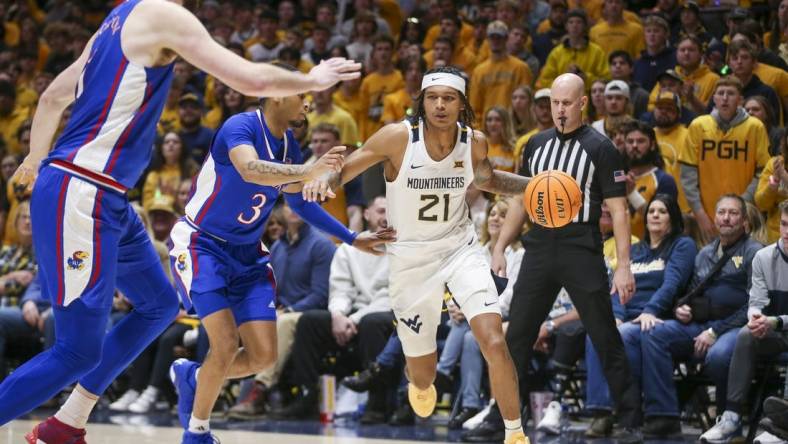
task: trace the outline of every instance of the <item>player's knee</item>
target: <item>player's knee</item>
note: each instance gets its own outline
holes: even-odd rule
[[[486,333],[477,338],[480,346],[486,356],[493,357],[502,354],[506,351],[506,342],[505,338],[501,332],[486,332]]]
[[[215,355],[218,358],[224,361],[228,361],[232,360],[239,349],[239,336],[237,331],[227,331],[210,338],[210,343],[211,353]]]

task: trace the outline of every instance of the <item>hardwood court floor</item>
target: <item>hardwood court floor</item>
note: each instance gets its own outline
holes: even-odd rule
[[[176,444],[180,443],[182,430],[174,427],[161,427],[146,425],[89,424],[86,440],[91,444],[156,444],[169,443]],[[344,436],[326,436],[231,430],[217,430],[216,435],[220,438],[222,443],[231,444],[258,444],[265,443],[288,444],[417,444],[419,441],[408,441],[385,439],[364,438]],[[4,427],[0,428],[0,443],[9,443],[19,444],[24,443],[24,436],[36,423],[31,421],[15,421]]]

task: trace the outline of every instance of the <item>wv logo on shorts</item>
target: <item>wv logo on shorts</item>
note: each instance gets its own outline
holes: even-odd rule
[[[76,270],[80,271],[84,269],[85,265],[84,264],[84,260],[88,258],[89,254],[83,251],[75,251],[70,258],[67,259],[67,268],[70,270]]]
[[[420,315],[417,314],[414,318],[410,319],[408,319],[400,318],[401,323],[402,322],[411,329],[417,334],[419,333],[420,329],[423,324],[423,322],[419,321]]]
[[[180,254],[179,254],[176,260],[176,267],[179,272],[184,272],[187,268],[186,257],[186,253],[182,253]]]

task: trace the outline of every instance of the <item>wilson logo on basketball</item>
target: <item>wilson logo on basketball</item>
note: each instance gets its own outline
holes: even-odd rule
[[[539,225],[550,228],[556,228],[564,226],[571,222],[577,215],[580,209],[582,198],[581,190],[574,178],[564,172],[551,170],[543,172],[533,177],[526,188],[523,198],[525,208],[532,220]]]

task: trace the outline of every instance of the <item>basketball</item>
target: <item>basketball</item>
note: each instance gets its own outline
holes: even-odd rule
[[[524,193],[524,206],[532,221],[542,226],[550,228],[558,228],[569,224],[580,210],[582,195],[580,188],[574,178],[568,174],[561,171],[549,170],[534,176],[527,186]]]

